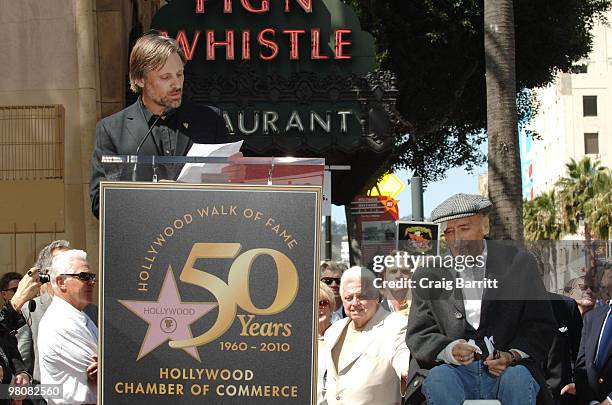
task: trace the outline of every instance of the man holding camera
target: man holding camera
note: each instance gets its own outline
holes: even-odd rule
[[[21,314],[21,310],[22,306],[38,294],[40,286],[38,279],[38,271],[34,267],[18,282],[17,287],[10,287],[10,294],[3,294],[6,300],[4,305],[0,309],[0,382],[3,384],[9,384],[15,375],[15,384],[26,385],[30,383],[31,377],[27,372],[17,347],[17,343],[14,337],[18,329],[26,324],[25,320]],[[0,400],[0,404],[8,404],[10,400]]]

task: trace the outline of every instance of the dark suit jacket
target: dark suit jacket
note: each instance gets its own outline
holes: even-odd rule
[[[612,395],[612,351],[608,352],[608,357],[603,369],[599,372],[595,367],[595,359],[599,338],[609,305],[602,305],[590,311],[585,314],[579,353],[576,368],[576,379],[577,393],[581,404],[588,404],[591,400],[602,401],[609,395]]]
[[[138,101],[130,106],[118,112],[99,121],[96,127],[96,139],[93,152],[90,185],[90,194],[93,214],[98,217],[99,211],[99,181],[104,180],[131,180],[131,170],[121,172],[118,167],[114,169],[105,168],[101,163],[101,156],[106,155],[128,155],[135,154],[139,143],[149,129],[149,125],[145,120]],[[193,143],[222,143],[229,142],[227,129],[218,109],[207,106],[203,106],[184,100],[181,105],[175,112],[176,116],[175,124],[178,131],[177,143],[174,154],[178,156],[185,156]],[[140,149],[139,155],[158,155],[157,149],[150,135]],[[150,179],[151,168],[145,165],[139,165],[137,173],[139,179]],[[170,178],[175,179],[171,174]]]
[[[562,397],[560,395],[561,389],[568,384],[574,382],[574,369],[577,359],[580,343],[583,322],[576,301],[568,297],[553,293],[549,293],[554,316],[557,324],[557,330],[555,334],[545,362],[545,374],[547,383],[551,390],[554,398],[557,403],[565,405],[578,404],[576,396],[567,394]]]
[[[480,325],[475,337],[481,339],[487,336],[494,336],[496,349],[504,351],[517,348],[532,357],[522,362],[532,373],[540,385],[541,403],[550,403],[552,399],[544,381],[541,366],[550,345],[555,329],[555,323],[551,308],[533,256],[523,249],[492,241],[487,241],[486,277],[498,280],[499,290],[485,289],[481,309]],[[443,290],[421,289],[417,287],[413,292],[413,298],[410,312],[406,340],[411,352],[422,367],[430,368],[436,364],[436,356],[452,341],[465,338],[470,327],[466,320],[462,290],[458,289],[448,292]],[[430,268],[421,268],[416,271],[413,277],[418,287],[420,278],[439,279],[455,279],[454,271],[450,269]]]

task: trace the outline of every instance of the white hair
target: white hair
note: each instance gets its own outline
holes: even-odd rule
[[[354,266],[344,271],[342,275],[340,285],[340,291],[341,297],[343,294],[343,288],[346,284],[349,279],[355,280],[359,280],[361,284],[362,295],[367,291],[375,292],[375,296],[379,293],[374,284],[376,277],[374,272],[364,267]]]
[[[64,251],[59,253],[54,256],[52,260],[51,265],[49,272],[51,278],[51,282],[53,289],[57,288],[56,277],[62,274],[73,274],[74,270],[72,267],[72,260],[80,260],[87,261],[87,253],[82,250],[71,249],[73,250]]]

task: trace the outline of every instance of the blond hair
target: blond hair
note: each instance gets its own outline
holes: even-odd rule
[[[336,306],[336,302],[334,297],[334,293],[329,286],[322,282],[320,282],[320,292],[319,296],[320,300],[324,296],[329,301],[330,305],[331,312],[333,312],[337,309]]]
[[[137,40],[130,54],[129,67],[129,71],[130,89],[135,93],[141,93],[141,87],[136,84],[136,81],[143,79],[147,73],[162,68],[172,54],[176,53],[185,65],[186,59],[184,54],[178,43],[174,39],[160,35],[156,33],[150,33],[144,35]]]

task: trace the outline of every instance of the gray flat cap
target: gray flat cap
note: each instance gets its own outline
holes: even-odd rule
[[[488,199],[480,195],[458,193],[450,197],[443,202],[432,211],[431,218],[434,223],[440,223],[454,219],[456,219],[471,216],[488,211],[492,204]]]

